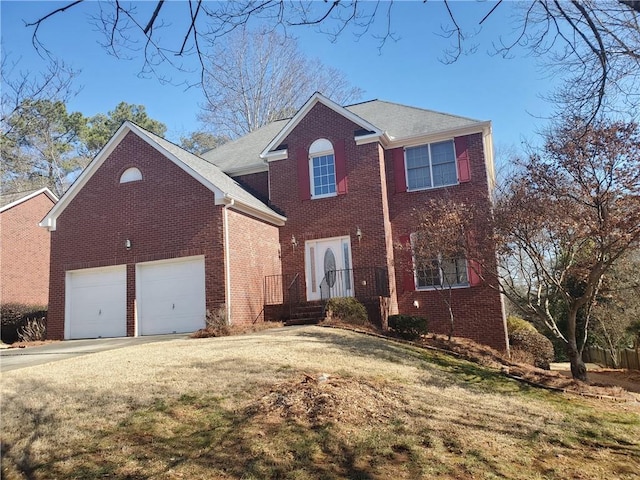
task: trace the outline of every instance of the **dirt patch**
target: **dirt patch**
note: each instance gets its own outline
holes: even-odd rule
[[[323,424],[327,422],[342,422],[357,426],[370,426],[387,422],[396,410],[402,406],[402,395],[397,388],[393,389],[382,383],[359,379],[347,379],[322,373],[315,375],[305,375],[302,379],[282,383],[273,387],[270,392],[248,407],[246,412],[254,414],[260,412],[268,417],[282,418],[302,420],[311,425]]]

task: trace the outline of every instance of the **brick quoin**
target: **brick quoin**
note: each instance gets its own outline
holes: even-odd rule
[[[65,297],[65,275],[69,270],[116,265],[127,265],[127,336],[134,333],[135,263],[197,255],[205,255],[206,308],[213,311],[225,302],[222,206],[215,205],[214,193],[208,189],[133,133],[129,132],[58,217],[56,230],[51,232],[52,252],[49,296],[48,337],[52,339],[64,339]],[[131,167],[137,167],[142,173],[144,180],[119,184],[121,173]],[[127,250],[124,243],[128,239],[132,241],[132,248]]]
[[[38,225],[55,203],[45,193],[41,193],[0,213],[0,300],[1,304],[14,303],[19,303],[36,306],[46,306],[48,299],[49,281],[50,233]]]

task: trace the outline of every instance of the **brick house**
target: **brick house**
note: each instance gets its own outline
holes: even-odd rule
[[[37,225],[57,201],[56,196],[47,188],[24,192],[3,194],[0,200],[0,298],[1,304],[16,303],[34,306],[44,306],[48,303],[50,241],[49,234]]]
[[[52,245],[49,332],[53,338],[131,335],[193,330],[204,325],[204,312],[225,306],[230,323],[248,323],[265,318],[296,316],[296,312],[335,296],[353,296],[365,303],[372,317],[399,312],[427,316],[433,331],[446,331],[448,315],[431,279],[419,271],[409,274],[399,266],[407,263],[396,251],[396,245],[413,232],[411,212],[428,198],[446,193],[473,203],[476,208],[488,209],[493,172],[490,123],[376,100],[345,108],[317,93],[291,119],[278,121],[198,157],[132,124],[126,122],[41,224],[52,230]],[[464,259],[456,262],[455,333],[504,350],[507,344],[501,296],[476,279]],[[87,300],[112,289],[113,300]],[[100,331],[108,313],[114,329]],[[195,310],[183,312],[181,294]]]

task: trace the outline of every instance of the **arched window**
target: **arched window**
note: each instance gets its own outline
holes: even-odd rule
[[[131,167],[123,172],[120,178],[120,183],[125,183],[139,181],[143,179],[142,174],[139,169],[135,167]]]
[[[310,178],[311,198],[319,198],[333,196],[337,195],[336,188],[336,174],[334,150],[332,143],[326,139],[318,139],[312,143],[309,149],[309,168]]]

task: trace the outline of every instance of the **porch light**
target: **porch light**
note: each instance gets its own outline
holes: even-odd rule
[[[128,250],[130,250],[132,246],[131,240],[130,239],[126,239],[125,242],[125,248]]]
[[[298,246],[298,242],[294,235],[292,235],[291,240],[291,244],[293,249],[296,250],[294,249]]]
[[[361,240],[363,235],[361,230],[360,227],[357,227],[356,232],[356,236],[358,240],[359,244]]]

